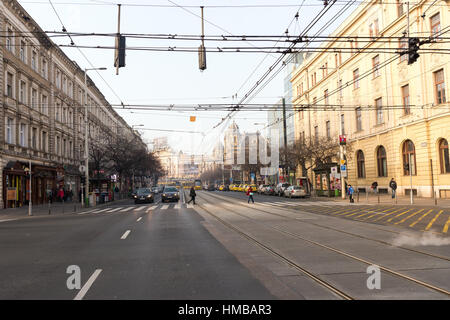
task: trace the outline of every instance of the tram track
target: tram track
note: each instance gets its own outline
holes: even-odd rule
[[[246,219],[257,223],[263,227],[272,229],[280,233],[288,236],[322,248],[351,259],[369,265],[376,265],[385,272],[395,276],[414,283],[450,297],[450,291],[391,269],[368,260],[346,252],[304,237],[296,233],[287,231],[275,226],[264,223],[223,205],[218,204],[215,201],[214,205]],[[353,299],[348,294],[316,275],[297,264],[293,261],[285,257],[280,253],[269,247],[234,225],[217,216],[209,210],[203,205],[199,206],[217,220],[231,229],[234,230],[246,238],[251,240],[268,251],[286,261],[290,265],[306,274],[313,279],[328,288],[333,288],[333,292],[346,299]],[[427,253],[413,249],[395,246],[386,242],[357,235],[334,228],[322,226],[317,224],[302,220],[302,223],[305,223],[347,234],[372,241],[374,241],[402,249],[449,261],[449,258]],[[242,205],[256,211],[264,212],[276,216],[286,218],[289,220],[299,220],[282,215],[255,208],[242,203]],[[208,194],[211,198],[218,199],[234,204],[230,201],[214,195]],[[206,196],[202,194],[203,199],[208,200]]]

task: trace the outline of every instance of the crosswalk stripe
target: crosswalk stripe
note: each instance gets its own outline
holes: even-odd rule
[[[433,224],[441,214],[442,214],[443,210],[440,210],[439,213],[438,212],[435,216],[429,223],[425,229],[425,231],[428,231],[431,227]]]
[[[443,231],[443,233],[447,233],[448,229],[449,229],[450,221],[450,216],[449,218],[444,226]]]
[[[192,204],[187,204],[187,208],[194,208],[194,205]]]
[[[410,223],[409,227],[413,227],[424,218],[431,212],[434,210],[432,209],[429,210],[429,211],[424,214],[417,220],[411,224]]]
[[[140,206],[142,207],[139,207],[133,210],[136,212],[140,211],[146,208],[145,206]]]
[[[117,211],[123,209],[123,207],[118,207],[120,208],[111,209],[113,210],[108,210],[107,213],[109,213]]]
[[[149,206],[147,210],[145,211],[148,212],[149,212],[157,207],[156,205],[152,205],[154,206]]]
[[[382,213],[381,216],[374,220],[372,221],[375,222],[379,220],[392,215],[399,211],[400,211],[402,210],[406,208],[401,208],[399,209],[398,209],[388,213],[388,214],[383,215]]]
[[[423,211],[425,209],[420,209],[420,210],[413,213],[399,221],[398,221],[393,224],[397,225],[404,222],[409,219],[409,218],[414,216],[419,213]]]
[[[395,216],[390,218],[390,219],[387,220],[387,222],[391,222],[392,220],[405,214],[412,210],[413,209],[408,209],[410,210],[407,210],[403,212],[402,212]]]
[[[370,216],[365,218],[364,220],[367,220],[379,214],[383,215],[383,213],[389,210],[393,209],[394,208],[389,208],[379,212],[374,212],[374,214]]]
[[[100,213],[108,210],[112,208],[104,208],[106,209],[99,210],[94,213]]]
[[[129,211],[135,207],[127,207],[123,209],[118,212],[125,212]]]
[[[176,209],[180,209],[181,208],[181,204],[179,203],[177,203],[174,208]]]
[[[159,209],[164,210],[168,209],[169,205],[164,205]]]

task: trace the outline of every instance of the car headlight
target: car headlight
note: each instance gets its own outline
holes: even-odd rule
[[[162,196],[166,197],[165,196],[167,195],[163,193]]]
[[[150,195],[147,195],[147,198],[151,198],[152,197],[151,193]]]
[[[137,198],[137,196],[135,195],[132,197]]]

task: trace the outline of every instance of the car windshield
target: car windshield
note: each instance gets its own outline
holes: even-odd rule
[[[301,190],[302,188],[299,186],[293,186],[293,189],[297,190]]]
[[[177,189],[174,187],[166,187],[164,190],[164,192],[177,192]]]
[[[151,193],[150,189],[138,189],[137,192],[137,194],[147,194]]]

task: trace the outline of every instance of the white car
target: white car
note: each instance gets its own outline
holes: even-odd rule
[[[299,186],[291,186],[287,188],[286,188],[284,192],[284,196],[287,197],[291,198],[296,197],[305,197],[307,196],[307,192],[306,191],[303,187]]]

